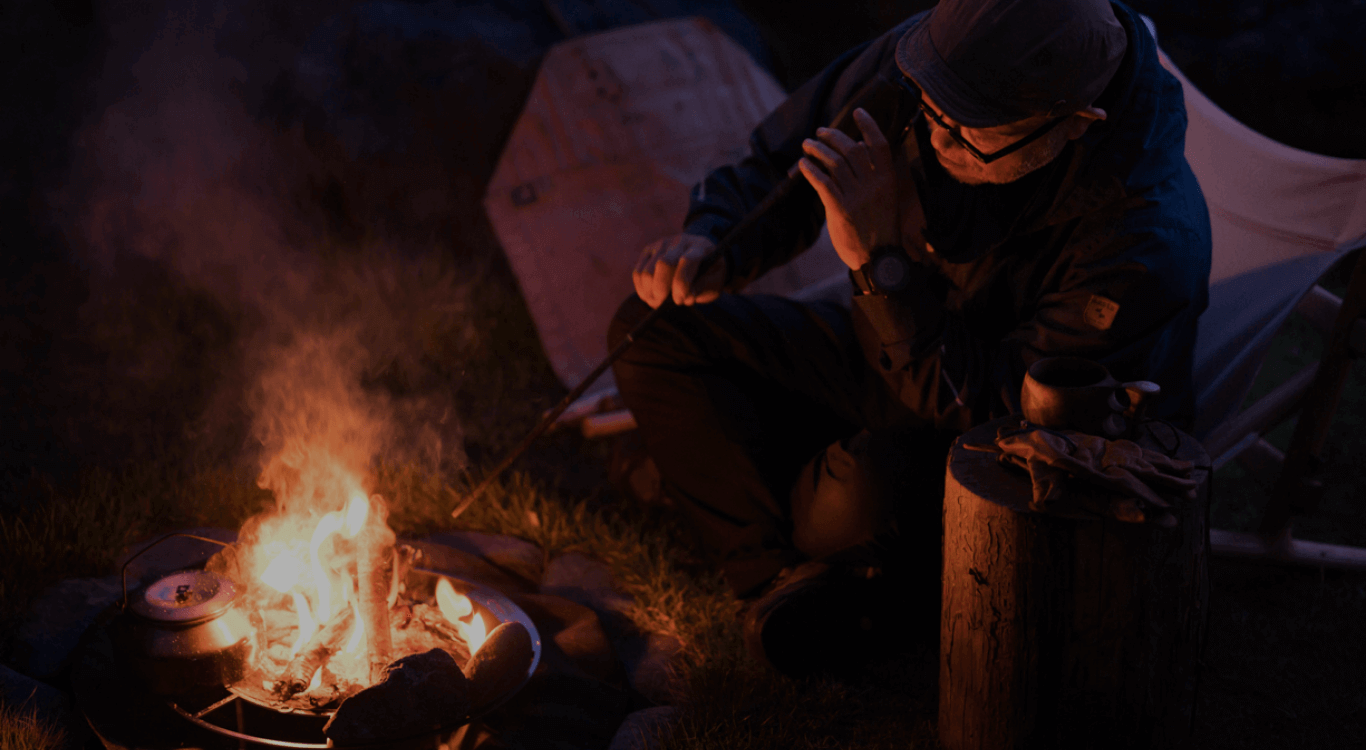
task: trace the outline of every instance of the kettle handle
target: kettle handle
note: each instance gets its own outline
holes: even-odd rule
[[[132,562],[145,553],[164,542],[174,537],[183,537],[212,543],[225,547],[231,546],[231,543],[196,535],[180,532],[175,532],[166,535],[145,547],[130,557],[123,565],[121,571],[121,579],[123,596],[120,605],[121,611],[126,611],[128,603],[127,571]]]

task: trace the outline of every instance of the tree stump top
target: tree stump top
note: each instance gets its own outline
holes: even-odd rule
[[[1032,486],[1028,474],[1001,464],[994,453],[966,449],[964,445],[983,445],[993,443],[1000,428],[1021,423],[1021,418],[1017,415],[995,419],[974,427],[955,441],[949,457],[948,473],[952,480],[983,500],[1019,513],[1094,521],[1095,516],[1061,511],[1038,511],[1031,508]],[[1171,458],[1193,462],[1196,467],[1191,477],[1202,482],[1208,478],[1210,459],[1203,447],[1195,438],[1163,421],[1152,421],[1140,426],[1132,440],[1145,448],[1163,453]],[[1080,492],[1090,491],[1079,483],[1073,490]]]

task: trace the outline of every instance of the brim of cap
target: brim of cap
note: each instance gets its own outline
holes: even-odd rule
[[[896,61],[902,73],[914,81],[933,101],[943,113],[962,125],[977,128],[994,127],[1023,119],[1029,115],[1002,110],[976,92],[950,69],[934,47],[929,30],[935,9],[931,9],[921,21],[904,33],[896,48]]]

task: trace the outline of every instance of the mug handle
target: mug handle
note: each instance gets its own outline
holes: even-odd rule
[[[1135,422],[1140,422],[1144,417],[1149,402],[1161,392],[1161,388],[1157,383],[1150,381],[1135,381],[1123,383],[1119,387],[1127,394],[1129,401],[1129,406],[1122,414]]]

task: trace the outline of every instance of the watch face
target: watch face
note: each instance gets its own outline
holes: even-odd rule
[[[874,260],[871,269],[871,275],[874,285],[880,290],[895,292],[901,290],[907,283],[909,272],[909,260],[903,256],[895,253],[884,253]]]

